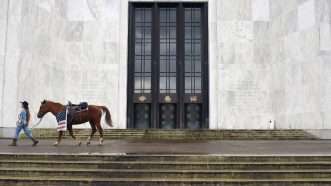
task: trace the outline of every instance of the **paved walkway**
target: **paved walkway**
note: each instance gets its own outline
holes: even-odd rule
[[[331,155],[331,140],[294,141],[191,141],[187,142],[183,141],[153,141],[155,142],[136,140],[106,140],[103,146],[98,146],[97,141],[93,141],[90,146],[86,146],[84,143],[80,146],[76,146],[73,140],[63,140],[60,146],[56,147],[52,146],[54,140],[41,140],[37,147],[31,147],[31,141],[27,140],[19,140],[19,146],[13,147],[8,146],[11,140],[5,139],[0,139],[0,153],[46,153],[67,154],[86,153],[90,154],[125,153],[159,154],[215,154],[248,155],[298,155]]]

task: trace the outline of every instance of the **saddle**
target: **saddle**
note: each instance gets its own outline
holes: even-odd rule
[[[81,102],[78,104],[72,104],[69,100],[67,107],[67,112],[68,110],[67,117],[67,123],[70,124],[72,123],[73,118],[76,113],[82,112],[88,110],[88,103],[86,102]]]
[[[68,106],[68,110],[78,112],[84,111],[88,109],[88,103],[86,102],[81,102],[78,104],[72,104],[69,100]]]

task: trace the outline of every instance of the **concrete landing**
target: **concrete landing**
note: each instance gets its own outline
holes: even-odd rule
[[[41,140],[37,147],[31,147],[31,141],[26,139],[18,141],[18,147],[9,147],[8,145],[11,141],[7,139],[0,139],[0,154],[7,153],[39,153],[62,154],[123,154],[127,153],[138,154],[209,154],[232,155],[331,155],[331,140],[301,140],[297,141],[291,140],[287,141],[283,140],[279,141],[272,141],[268,140],[264,141],[260,140],[250,141],[238,140],[232,141],[228,140],[208,141],[171,141],[157,140],[152,141],[136,140],[106,140],[103,146],[98,146],[97,141],[93,141],[91,145],[87,147],[84,142],[81,146],[76,146],[74,140],[63,140],[60,146],[56,147],[52,146],[54,140]]]

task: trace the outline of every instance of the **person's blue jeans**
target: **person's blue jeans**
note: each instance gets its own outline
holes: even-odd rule
[[[34,138],[32,137],[32,133],[30,129],[29,129],[27,125],[19,125],[16,127],[15,138],[16,139],[18,139],[19,135],[21,131],[22,130],[23,130],[26,136],[30,139]]]

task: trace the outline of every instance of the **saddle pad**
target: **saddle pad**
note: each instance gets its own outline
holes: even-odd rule
[[[66,131],[67,129],[67,112],[65,111],[61,112],[59,112],[56,117],[57,123],[58,121],[57,131]]]

